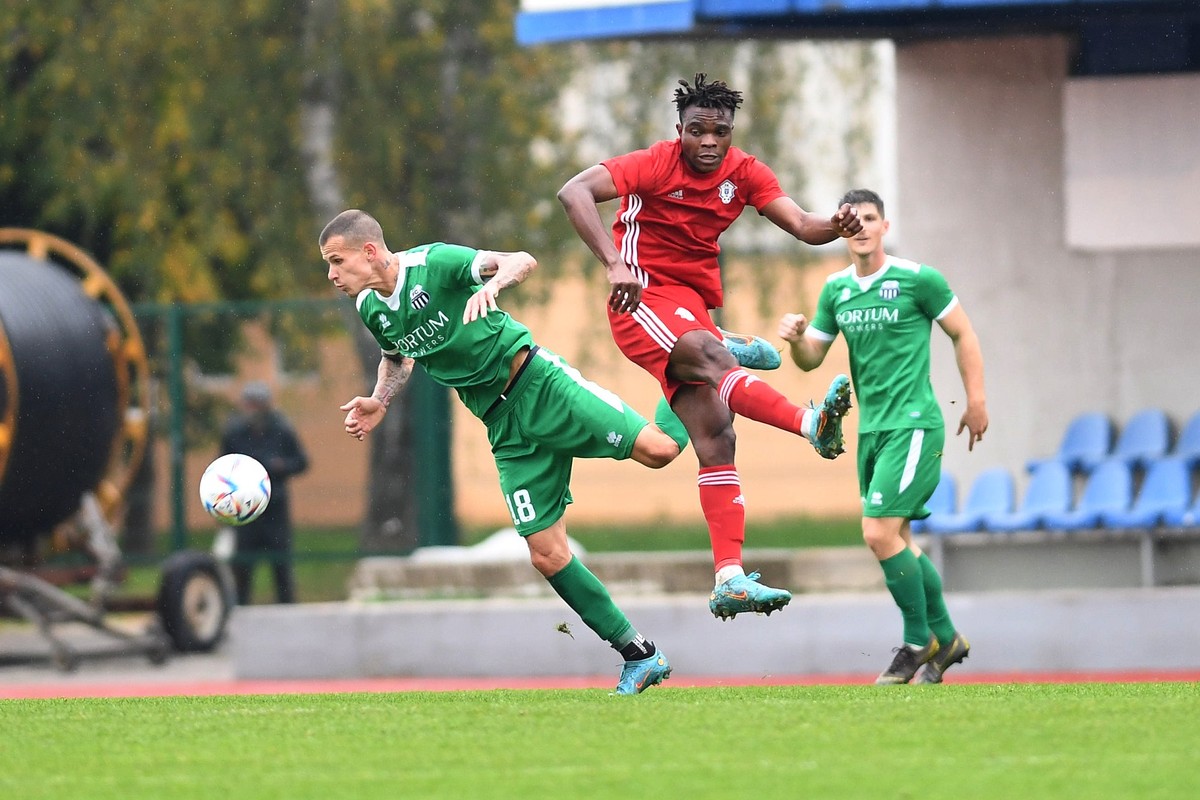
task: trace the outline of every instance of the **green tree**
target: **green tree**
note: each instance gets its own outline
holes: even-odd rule
[[[309,212],[295,145],[295,106],[299,74],[292,58],[298,23],[290,19],[288,2],[209,3],[186,0],[165,6],[152,0],[107,4],[53,0],[36,3],[8,0],[9,28],[0,45],[6,111],[0,133],[0,203],[5,219],[58,233],[97,255],[131,300],[188,301],[304,294],[321,285],[320,278],[295,269],[296,247],[309,231]]]
[[[552,196],[562,175],[550,165],[539,167],[532,161],[530,143],[553,130],[548,111],[555,96],[558,57],[517,49],[512,38],[513,0],[485,3],[470,0],[420,0],[405,2],[310,0],[303,37],[305,73],[301,107],[301,131],[310,195],[323,220],[345,207],[369,208],[385,224],[392,248],[441,239],[495,249],[545,250],[552,240],[548,227],[565,225],[543,199]],[[437,467],[411,459],[415,440],[431,422],[421,411],[446,407],[447,391],[422,380],[418,372],[401,404],[373,436],[371,495],[363,545],[372,550],[412,548],[430,517],[408,499],[422,477],[415,472]],[[355,334],[367,381],[373,381],[378,349],[355,318],[348,322]]]
[[[368,207],[383,220],[397,246],[439,239],[499,248],[544,249],[566,226],[550,203],[563,170],[532,161],[530,142],[547,134],[560,61],[553,51],[518,50],[511,35],[516,0],[310,0],[303,4],[279,0],[134,0],[112,5],[78,0],[1,0],[4,28],[0,35],[0,218],[4,223],[45,229],[79,244],[103,262],[130,300],[168,302],[289,297],[328,291],[315,246],[318,228],[340,206]],[[412,545],[416,521],[409,497],[413,424],[402,408],[388,417],[393,430],[374,443],[371,525],[399,524]],[[378,353],[364,346],[364,381],[372,381]]]

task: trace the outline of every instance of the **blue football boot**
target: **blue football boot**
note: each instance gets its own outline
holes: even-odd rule
[[[810,442],[820,456],[827,459],[834,459],[844,451],[844,441],[842,433],[842,423],[845,415],[851,407],[851,393],[849,377],[840,373],[834,379],[821,406],[814,408],[807,434]]]
[[[769,616],[774,611],[786,606],[792,598],[791,593],[786,590],[769,587],[757,582],[760,573],[754,572],[747,575],[738,575],[722,583],[714,589],[710,597],[710,610],[714,616],[723,621],[733,618],[739,613],[748,612],[765,613]]]
[[[672,669],[666,656],[660,649],[655,654],[643,659],[625,662],[619,681],[615,690],[616,695],[632,695],[640,693],[651,686],[660,684],[670,676]]]
[[[756,336],[731,332],[718,328],[723,338],[723,343],[743,367],[759,370],[773,370],[779,368],[781,364],[781,358],[780,351],[773,347],[763,338]]]

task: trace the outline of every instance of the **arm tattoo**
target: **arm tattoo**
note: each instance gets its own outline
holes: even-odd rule
[[[377,382],[372,395],[382,403],[385,408],[389,406],[393,398],[406,383],[410,376],[415,362],[409,358],[395,359],[384,356],[381,360],[379,365]]]
[[[494,281],[499,289],[505,289],[522,283],[531,273],[537,264],[536,259],[524,252],[515,252],[511,253],[491,251],[489,263],[485,263],[480,270],[481,277],[488,278]]]

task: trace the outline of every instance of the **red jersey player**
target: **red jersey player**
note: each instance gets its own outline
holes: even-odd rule
[[[692,440],[700,466],[698,482],[701,507],[709,527],[716,577],[709,610],[723,620],[747,611],[771,613],[790,602],[791,593],[758,583],[758,573],[745,574],[741,559],[745,524],[744,501],[735,464],[734,414],[744,416],[808,438],[821,456],[832,459],[843,451],[841,421],[850,406],[849,379],[838,374],[819,408],[801,408],[742,367],[726,346],[709,312],[723,303],[718,260],[719,236],[749,204],[782,229],[808,244],[822,244],[858,233],[862,226],[853,207],[845,203],[831,218],[803,210],[783,192],[771,168],[732,145],[735,112],[742,102],[742,94],[700,73],[675,92],[678,138],[601,162],[572,177],[557,193],[573,226],[605,268],[609,280],[608,317],[614,340],[625,356],[659,379],[665,394],[655,421],[683,444]],[[597,205],[620,197],[621,203],[609,238]]]

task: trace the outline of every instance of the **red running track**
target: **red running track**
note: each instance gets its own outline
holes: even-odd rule
[[[35,683],[0,685],[0,699],[112,698],[127,697],[308,694],[321,693],[375,693],[429,691],[478,691],[502,689],[610,689],[615,684],[611,676],[584,677],[440,678],[375,678],[320,680],[238,680],[154,682]],[[1200,670],[1140,670],[1107,672],[1047,672],[971,673],[951,677],[946,684],[1068,683],[1126,682],[1200,682]],[[733,686],[855,685],[872,683],[874,675],[842,675],[727,676],[692,679],[672,678],[665,688]]]

